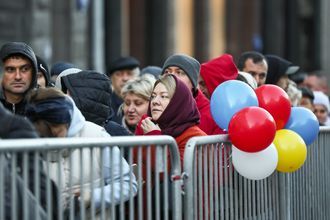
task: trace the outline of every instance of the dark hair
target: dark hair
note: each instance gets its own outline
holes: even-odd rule
[[[302,88],[298,88],[301,90],[303,98],[304,97],[306,97],[310,99],[313,104],[314,97],[315,99],[313,92],[313,91],[306,87],[300,87]]]
[[[239,74],[238,73],[236,80],[242,81],[243,82],[249,84],[245,77],[243,75]]]
[[[240,71],[243,71],[244,66],[245,68],[245,63],[248,59],[252,59],[253,63],[260,63],[264,60],[266,60],[264,56],[260,53],[256,51],[248,51],[241,54],[238,61],[237,66]]]

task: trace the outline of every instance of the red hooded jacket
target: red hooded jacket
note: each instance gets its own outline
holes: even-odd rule
[[[211,135],[221,134],[225,134],[225,133],[215,122],[211,114],[210,107],[210,102],[200,90],[198,88],[195,98],[196,103],[201,117],[200,116],[200,121],[199,128],[205,132],[206,134]]]
[[[201,67],[200,73],[205,82],[205,84],[211,96],[217,86],[226,81],[236,79],[238,75],[238,70],[233,60],[232,56],[228,54],[225,54],[221,56],[202,64]]]

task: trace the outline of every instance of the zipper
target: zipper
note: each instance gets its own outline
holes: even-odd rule
[[[15,104],[12,104],[12,110],[15,115],[16,112],[16,108]]]

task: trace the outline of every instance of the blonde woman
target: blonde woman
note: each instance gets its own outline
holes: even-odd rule
[[[155,80],[154,76],[148,74],[143,75],[143,76],[130,81],[123,87],[122,92],[122,96],[124,101],[122,107],[123,113],[124,115],[122,119],[122,125],[126,128],[133,134],[135,133],[135,129],[142,116],[147,113],[148,108],[151,94]]]

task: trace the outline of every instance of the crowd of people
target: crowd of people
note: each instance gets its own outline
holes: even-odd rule
[[[32,48],[24,42],[11,42],[1,45],[0,56],[2,64],[2,74],[0,95],[2,120],[14,118],[25,122],[28,126],[22,126],[23,132],[9,127],[1,127],[1,139],[26,138],[27,133],[29,138],[48,137],[101,137],[143,135],[170,135],[176,140],[182,161],[186,142],[192,137],[227,133],[213,121],[210,109],[210,100],[216,87],[227,80],[242,80],[254,89],[265,84],[273,84],[282,88],[289,96],[292,106],[300,106],[308,108],[315,113],[321,126],[330,125],[329,115],[330,109],[326,75],[320,72],[305,73],[300,67],[285,59],[273,54],[264,55],[255,51],[248,51],[241,54],[236,64],[231,54],[225,54],[201,64],[197,59],[185,54],[173,54],[166,59],[161,67],[155,66],[141,68],[139,60],[129,56],[116,59],[108,65],[105,74],[92,70],[83,70],[71,63],[60,61],[50,67],[40,56],[36,56]],[[102,190],[100,184],[96,184],[93,194],[84,189],[86,206],[93,202],[96,207],[100,206],[101,190],[105,195],[106,205],[118,204],[117,192],[127,200],[130,187],[136,194],[137,184],[134,176],[129,175],[131,169],[117,147],[105,150],[113,153],[93,154],[87,150],[83,150],[83,157],[88,161],[100,161],[99,155],[105,155],[102,166],[97,163],[86,167],[94,167],[99,175],[93,178],[104,180],[105,184]],[[50,174],[55,190],[59,180],[52,173],[63,172],[64,189],[60,198],[64,206],[68,201],[66,180],[70,174],[63,165],[63,171],[57,171],[56,160],[50,168],[52,172]],[[80,156],[77,151],[63,158],[65,165],[70,160],[76,161]],[[99,171],[103,167],[109,167],[110,162],[115,165],[112,173]],[[82,171],[76,166],[71,172],[84,172],[88,178],[91,172],[88,168]],[[75,182],[75,195],[80,196],[80,182]],[[108,196],[115,187],[114,202]],[[110,179],[121,179],[121,182],[109,182]],[[133,183],[133,187],[129,186],[128,183]]]

